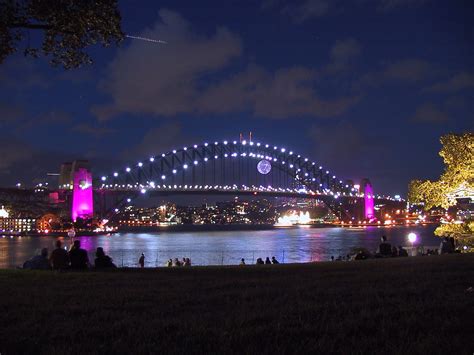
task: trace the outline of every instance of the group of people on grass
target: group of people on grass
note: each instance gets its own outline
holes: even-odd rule
[[[256,265],[264,265],[279,264],[278,260],[273,255],[271,259],[267,256],[264,262],[262,258],[257,258],[256,263]],[[240,264],[241,265],[246,265],[245,259],[243,258],[242,257]]]
[[[183,257],[182,261],[181,261],[177,258],[174,259],[174,260],[170,258],[166,263],[166,266],[169,267],[180,267],[182,266],[187,267],[191,266],[191,259],[189,258]]]
[[[86,270],[90,268],[100,269],[117,268],[112,259],[106,254],[101,246],[96,249],[96,257],[94,261],[94,265],[91,264],[86,250],[81,248],[80,240],[75,240],[69,252],[63,247],[61,240],[57,240],[55,249],[48,256],[48,248],[43,248],[40,254],[35,256],[28,260],[23,264],[23,269],[50,270]],[[330,256],[332,261],[364,260],[373,257],[377,258],[396,257],[407,257],[409,252],[401,246],[395,247],[388,242],[386,236],[382,236],[377,252],[373,255],[364,250],[360,250],[354,255],[340,256],[335,259],[334,256]],[[455,253],[456,251],[455,242],[454,238],[445,237],[442,241],[439,249],[429,250],[421,255],[431,255]],[[191,262],[190,258],[183,257],[182,262],[178,258],[170,259],[166,262],[166,267],[187,267],[191,266]],[[280,264],[274,255],[271,259],[267,256],[264,262],[262,258],[257,258],[256,265],[272,264]],[[142,269],[145,265],[145,256],[143,252],[139,259],[138,264]],[[246,265],[245,259],[242,257],[240,265]]]
[[[381,242],[375,254],[373,254],[363,249],[359,249],[354,255],[339,256],[336,258],[331,255],[331,261],[340,261],[363,260],[375,257],[376,258],[399,257],[408,257],[408,251],[401,246],[392,246],[387,240],[386,236],[381,236]],[[416,255],[433,255],[453,253],[457,252],[455,245],[455,239],[452,237],[445,237],[442,241],[439,249],[428,249],[425,251],[421,246]]]
[[[94,265],[91,264],[86,250],[81,248],[80,240],[75,240],[70,250],[68,251],[63,248],[61,240],[56,240],[56,247],[48,256],[48,248],[43,248],[40,254],[26,261],[23,265],[23,269],[42,270],[86,270],[90,268],[100,269],[117,268],[110,257],[106,255],[102,247],[98,247],[96,250],[96,257],[94,261]]]

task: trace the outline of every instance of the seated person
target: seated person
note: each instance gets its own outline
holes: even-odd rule
[[[62,248],[62,244],[61,240],[57,240],[56,243],[56,249],[54,249],[49,258],[50,263],[54,271],[55,270],[63,270],[68,268],[69,266],[69,256],[66,250]]]
[[[73,244],[73,246],[69,252],[70,266],[71,269],[80,270],[84,270],[88,269],[89,265],[90,265],[88,256],[87,251],[81,248],[81,245],[79,240],[75,240]]]
[[[392,249],[391,244],[387,242],[387,240],[386,236],[382,236],[381,238],[381,242],[379,246],[378,253],[381,256],[385,257],[392,256]]]
[[[401,246],[399,246],[398,249],[398,255],[401,257],[408,257],[408,253],[406,249],[405,249]]]
[[[271,262],[273,263],[271,264],[279,264],[278,260],[274,257],[276,256],[272,256]]]
[[[111,258],[105,254],[102,247],[98,247],[96,251],[95,267],[96,269],[109,268],[116,268],[116,265],[113,263]]]
[[[24,263],[23,268],[27,269],[36,270],[51,270],[51,268],[48,257],[48,250],[47,248],[43,248],[40,254],[35,256]]]

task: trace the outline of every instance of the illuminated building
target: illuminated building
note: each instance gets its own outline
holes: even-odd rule
[[[10,217],[3,207],[0,210],[0,233],[4,232],[13,233],[18,233],[31,232],[36,231],[36,219],[26,218],[18,218]]]

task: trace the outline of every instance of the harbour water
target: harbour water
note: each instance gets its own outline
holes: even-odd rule
[[[237,265],[243,257],[249,265],[255,263],[256,259],[275,256],[280,262],[289,263],[327,261],[333,256],[346,255],[354,248],[365,248],[372,252],[377,249],[382,235],[386,235],[392,245],[410,246],[406,236],[412,231],[419,236],[415,245],[432,247],[439,245],[440,241],[433,233],[435,226],[428,226],[408,226],[345,228],[315,228],[303,227],[252,231],[248,230],[216,231],[167,231],[140,233],[119,233],[111,235],[91,236],[82,236],[75,239],[81,240],[81,246],[88,251],[90,260],[94,261],[94,254],[97,247],[103,247],[105,252],[112,257],[116,266],[135,267],[142,252],[145,254],[145,267],[163,266],[169,258],[190,257],[193,265]],[[5,235],[0,237],[0,268],[12,268],[17,267],[44,247],[53,250],[55,241],[58,237],[47,236],[39,237],[22,237]],[[71,239],[63,236],[64,246],[69,247]]]

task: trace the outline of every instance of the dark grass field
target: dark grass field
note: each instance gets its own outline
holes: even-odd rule
[[[449,255],[397,259],[291,265],[231,267],[200,267],[172,269],[118,270],[111,272],[65,273],[0,270],[0,355],[24,353],[32,354],[153,353],[278,354],[283,353],[330,354],[474,354],[474,293],[466,290],[474,285],[474,255]]]

